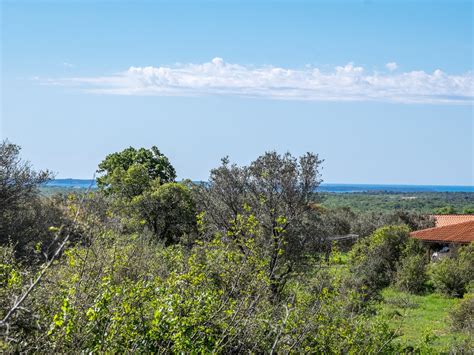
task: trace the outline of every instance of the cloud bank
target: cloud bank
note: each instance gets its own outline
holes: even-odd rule
[[[302,69],[293,69],[270,66],[257,67],[228,63],[218,56],[209,62],[201,64],[181,64],[173,66],[148,67],[131,67],[127,70],[113,75],[93,77],[78,77],[47,80],[47,84],[73,86],[92,93],[119,95],[192,96],[222,95],[285,100],[326,101],[373,101],[411,103],[472,104],[474,96],[474,76],[472,72],[456,75],[450,75],[438,69],[431,73],[421,71],[399,72],[397,64],[393,62],[386,65],[387,71],[382,72],[370,71],[350,63],[344,66],[338,66],[328,71],[313,67],[306,67]]]

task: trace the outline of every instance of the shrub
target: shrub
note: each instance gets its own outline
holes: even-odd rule
[[[465,330],[470,332],[474,331],[474,294],[465,294],[463,300],[452,310],[450,314],[452,325],[455,330]]]
[[[157,184],[156,181],[151,183],[150,188],[146,190],[140,195],[132,199],[131,206],[131,213],[135,220],[145,224],[155,237],[162,241],[167,245],[178,243],[183,241],[183,236],[191,234],[195,231],[196,221],[196,217],[195,204],[193,200],[189,189],[184,184],[174,183]]]
[[[446,258],[432,265],[431,270],[431,279],[436,289],[441,292],[450,296],[457,297],[463,297],[467,290],[470,284],[474,279],[474,245],[472,242],[470,245],[460,248],[456,254],[451,258]]]
[[[428,280],[427,268],[428,262],[425,252],[420,242],[414,239],[408,239],[404,252],[397,269],[396,278],[395,276],[396,286],[401,290],[416,294],[422,293],[426,288],[426,284]]]
[[[377,230],[370,236],[359,241],[354,247],[349,256],[351,273],[351,277],[349,283],[364,294],[366,299],[377,297],[380,290],[390,284],[394,278],[399,260],[405,250],[406,244],[409,238],[409,229],[405,226],[387,226]]]
[[[37,259],[36,251],[48,254],[54,242],[55,235],[48,230],[51,226],[60,226],[64,221],[63,211],[40,196],[39,187],[51,179],[53,175],[48,171],[35,171],[29,162],[24,160],[20,156],[20,147],[3,140],[0,144],[0,245],[7,246],[13,245],[16,257],[23,257],[23,261],[31,263]]]
[[[43,281],[11,321],[10,331],[3,344],[6,352],[174,352],[207,353],[265,352],[368,353],[394,350],[391,341],[393,335],[385,323],[367,314],[358,315],[347,312],[338,284],[326,268],[319,269],[313,277],[303,275],[286,284],[277,303],[273,300],[268,272],[269,258],[254,239],[255,221],[250,218],[242,220],[243,224],[212,240],[198,243],[189,250],[179,245],[165,247],[140,236],[103,235],[93,238],[90,245],[72,247],[45,276]],[[32,315],[24,321],[18,321],[26,314]]]
[[[405,291],[416,294],[422,293],[425,289],[425,285],[428,280],[427,269],[427,263],[426,256],[418,254],[410,255],[404,258],[401,262],[396,275],[396,285],[400,290]]]

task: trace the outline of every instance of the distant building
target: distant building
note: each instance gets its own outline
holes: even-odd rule
[[[436,225],[436,227],[440,227],[448,225],[456,224],[465,222],[470,221],[474,221],[474,215],[460,214],[462,215],[454,215],[450,214],[452,215],[433,215],[431,216],[435,219]]]
[[[416,231],[410,233],[410,236],[423,242],[427,248],[427,255],[428,259],[434,261],[439,260],[445,257],[449,257],[453,249],[455,249],[460,246],[468,244],[474,241],[474,220],[469,220],[459,223],[452,223],[454,218],[442,218],[436,221],[441,225],[440,226]],[[454,217],[452,216],[445,216],[448,217]]]
[[[434,243],[446,245],[453,244],[468,244],[474,241],[474,219],[465,221],[460,223],[449,223],[449,219],[441,219],[440,221],[442,225],[435,227],[416,231],[409,233],[413,237],[427,243]]]

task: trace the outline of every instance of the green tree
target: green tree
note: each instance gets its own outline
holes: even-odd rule
[[[120,152],[109,154],[99,165],[98,173],[103,174],[97,180],[98,187],[106,194],[117,194],[128,198],[132,198],[139,195],[150,186],[151,181],[158,179],[162,183],[173,182],[176,177],[176,172],[166,156],[162,154],[155,145],[150,149],[143,148],[137,149],[130,147]]]
[[[435,213],[438,214],[442,215],[455,214],[457,213],[456,209],[452,206],[444,206],[446,207],[442,207],[435,210]]]
[[[5,214],[11,213],[15,213],[16,210],[21,209],[24,204],[38,197],[38,186],[50,180],[53,177],[50,171],[37,171],[33,170],[29,162],[20,158],[20,147],[5,140],[0,145],[0,220],[3,220]]]
[[[474,207],[467,207],[463,209],[463,214],[474,214]]]
[[[145,190],[141,195],[135,197],[132,201],[133,209],[139,219],[145,222],[147,227],[161,240],[167,245],[180,241],[183,236],[191,234],[195,231],[196,223],[196,213],[195,204],[188,187],[183,184],[177,183],[168,183],[161,185],[155,180],[151,185],[149,189]]]
[[[309,153],[297,158],[288,153],[282,155],[272,151],[260,156],[248,166],[239,166],[230,163],[228,158],[222,159],[222,165],[211,171],[209,184],[200,187],[198,196],[201,209],[205,211],[207,220],[218,231],[231,229],[238,215],[254,214],[259,221],[262,232],[258,241],[270,256],[269,271],[273,297],[277,297],[297,262],[301,261],[301,256],[308,252],[308,247],[321,239],[320,230],[314,226],[316,211],[310,207],[314,201],[314,192],[321,182],[319,171],[322,162],[316,154]]]
[[[183,236],[190,236],[195,230],[195,222],[196,218],[195,205],[189,189],[186,185],[174,183],[176,176],[175,170],[166,157],[155,146],[148,150],[143,148],[137,149],[130,147],[121,152],[110,154],[99,164],[98,172],[104,174],[97,179],[99,188],[105,195],[111,197],[112,201],[111,207],[114,213],[119,216],[129,230],[141,231],[145,228],[152,232],[155,237],[167,245],[182,241]]]
[[[435,227],[435,219],[429,215],[423,214],[417,212],[400,210],[401,211],[393,211],[389,212],[383,211],[374,211],[366,213],[359,213],[352,219],[351,228],[351,232],[363,236],[369,236],[377,229],[387,225],[407,225],[412,231]]]
[[[67,224],[59,207],[46,200],[41,198],[39,188],[43,184],[50,180],[54,176],[48,171],[35,171],[28,162],[20,157],[21,147],[4,140],[0,145],[0,245],[13,245],[16,257],[25,257],[28,263],[33,263],[39,256],[42,260],[43,254],[47,255],[54,249],[55,241],[55,234],[49,231],[49,227]]]

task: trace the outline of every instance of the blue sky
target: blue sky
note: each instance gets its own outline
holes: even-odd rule
[[[209,171],[226,155],[244,165],[268,149],[297,154],[312,150],[325,159],[323,177],[326,182],[351,183],[445,184],[473,185],[473,66],[472,27],[473,11],[471,2],[385,1],[83,1],[2,1],[2,21],[1,136],[23,146],[23,154],[38,168],[48,168],[58,173],[58,177],[90,178],[105,154],[125,148],[156,145],[171,159],[181,178],[206,179]]]

